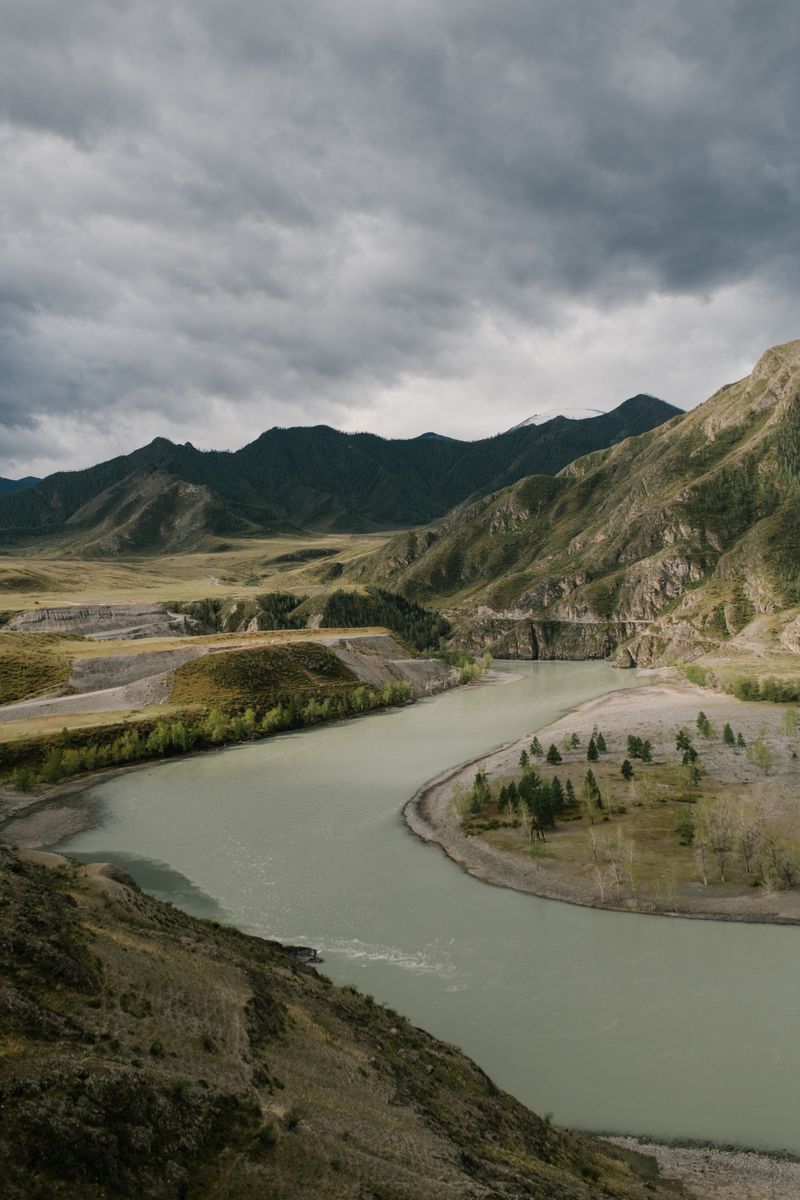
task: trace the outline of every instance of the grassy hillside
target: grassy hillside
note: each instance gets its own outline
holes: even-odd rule
[[[177,668],[170,701],[177,704],[209,704],[230,709],[254,705],[260,708],[270,708],[279,703],[300,702],[314,696],[321,698],[332,696],[359,682],[326,647],[312,642],[301,642],[295,645],[277,646],[263,646],[224,653],[216,653],[197,659]]]
[[[0,1130],[4,1196],[11,1200],[165,1200],[370,1198],[386,1200],[531,1200],[586,1200],[598,1196],[659,1200],[680,1194],[646,1178],[611,1150],[554,1128],[505,1095],[468,1059],[356,992],[335,987],[278,945],[198,920],[143,895],[123,873],[83,867],[50,855],[47,867],[0,847],[0,968],[4,998],[1,1023],[0,1087],[7,1098]]]
[[[562,417],[472,443],[424,436],[408,440],[387,440],[367,433],[347,434],[325,426],[271,430],[235,453],[205,452],[159,439],[135,452],[82,471],[57,473],[28,488],[0,498],[0,538],[7,543],[44,535],[69,537],[73,549],[89,556],[195,549],[210,535],[227,536],[302,529],[360,531],[419,524],[442,514],[465,498],[492,490],[536,471],[552,473],[585,452],[608,445],[665,421],[678,410],[652,397],[638,395],[608,414],[573,422]]]
[[[395,538],[354,574],[399,590],[409,597],[443,604],[467,644],[529,638],[519,622],[566,621],[565,638],[576,637],[579,623],[604,627],[613,643],[626,640],[638,661],[711,648],[735,636],[755,614],[784,609],[800,598],[800,341],[765,353],[750,377],[724,388],[692,412],[612,448],[580,458],[553,477],[535,475],[489,497],[458,508],[442,524]]]
[[[0,634],[0,704],[5,704],[63,688],[68,683],[71,667],[71,659],[63,650],[63,639],[57,634]]]

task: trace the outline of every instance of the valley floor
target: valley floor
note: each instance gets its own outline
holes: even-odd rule
[[[499,812],[473,818],[465,809],[476,772],[482,768],[495,792],[502,782],[520,778],[519,756],[530,746],[531,735],[432,780],[405,808],[406,822],[422,839],[437,843],[469,873],[489,883],[576,904],[622,910],[729,920],[800,923],[800,890],[777,885],[755,886],[755,874],[746,872],[738,855],[735,828],[724,856],[725,883],[720,881],[719,856],[706,848],[707,884],[703,884],[698,845],[681,845],[675,825],[686,811],[697,821],[704,802],[728,804],[733,824],[745,818],[760,822],[762,838],[794,855],[800,838],[800,767],[797,735],[784,732],[786,705],[742,701],[667,678],[659,671],[648,686],[612,693],[585,704],[536,734],[546,752],[551,743],[559,747],[563,761],[555,767],[532,761],[545,780],[556,774],[564,785],[569,778],[579,797],[587,769],[592,769],[606,801],[591,825],[587,816],[559,822],[546,841],[533,842]],[[696,787],[687,786],[675,746],[676,733],[686,727],[700,756],[702,775]],[[629,735],[652,741],[654,763],[648,766],[633,758],[635,780],[628,784],[619,774]],[[602,731],[609,750],[598,762],[587,762],[587,746],[594,727]],[[721,734],[726,722],[743,735],[750,751],[725,744]],[[712,723],[711,737],[702,737],[695,724],[701,709]],[[767,747],[768,771],[752,759],[755,745]],[[581,738],[577,749],[564,750],[564,738],[574,732]]]

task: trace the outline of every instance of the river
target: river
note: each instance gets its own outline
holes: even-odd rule
[[[251,933],[319,947],[327,974],[338,983],[353,983],[437,1036],[463,1048],[503,1087],[537,1110],[571,1127],[698,1139],[800,1153],[800,961],[797,929],[637,916],[578,908],[488,886],[466,875],[437,848],[420,843],[401,822],[402,804],[427,780],[443,770],[548,723],[582,700],[634,683],[632,675],[599,663],[496,664],[523,679],[501,686],[477,685],[408,707],[134,772],[105,782],[89,793],[98,815],[94,826],[57,847],[80,858],[110,860],[127,867],[146,889],[197,914],[228,921]]]

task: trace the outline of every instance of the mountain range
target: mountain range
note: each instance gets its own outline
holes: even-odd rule
[[[31,486],[39,481],[38,477],[29,476],[16,480],[4,478],[0,478],[0,496],[7,495],[24,489]]]
[[[358,577],[445,609],[463,645],[523,657],[603,657],[622,643],[629,662],[648,663],[734,637],[757,613],[772,613],[800,603],[800,340],[768,350],[747,378],[724,387],[698,408],[613,446],[579,457],[554,475],[535,474],[482,498],[460,505],[441,522],[397,536],[357,568]]]
[[[427,433],[413,439],[388,440],[369,433],[344,433],[325,426],[271,429],[237,452],[205,451],[159,438],[132,453],[80,471],[56,473],[20,491],[0,497],[0,540],[6,543],[51,534],[68,537],[72,550],[98,555],[195,548],[207,534],[225,535],[297,530],[356,532],[421,525],[440,517],[467,499],[484,496],[532,474],[553,475],[578,456],[611,446],[667,422],[681,411],[653,396],[635,395],[609,413],[574,421],[560,416],[539,425],[528,425],[471,443]]]

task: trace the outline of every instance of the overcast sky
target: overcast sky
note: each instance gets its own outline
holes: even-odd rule
[[[800,336],[800,42],[797,0],[393,0],[0,0],[0,474],[15,476],[89,464],[163,435],[205,447],[237,447],[272,425],[323,423],[403,437],[432,429],[464,438],[496,432],[536,412],[610,407],[641,390],[688,408],[748,370],[767,346]]]

